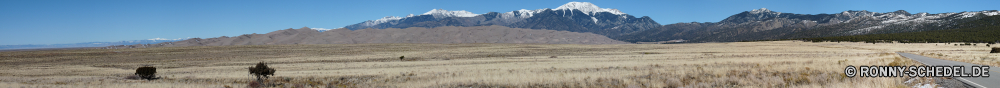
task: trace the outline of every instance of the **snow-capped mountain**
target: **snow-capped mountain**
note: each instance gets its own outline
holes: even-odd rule
[[[339,28],[330,29],[322,28],[311,28],[309,29],[320,31],[318,32],[323,32],[336,29],[341,29]]]
[[[570,2],[568,3],[563,5],[553,10],[579,10],[585,14],[589,15],[592,14],[596,14],[600,12],[606,12],[611,13],[617,15],[622,15],[626,14],[616,9],[603,8],[599,8],[599,7],[591,3],[587,2]]]
[[[427,12],[423,14],[420,15],[423,16],[430,16],[435,18],[438,19],[449,17],[473,17],[477,15],[479,15],[466,11],[463,10],[459,11],[449,11],[442,9],[431,9],[433,10]],[[355,25],[358,25],[362,27],[351,27],[354,26],[354,25],[346,27],[344,28],[359,28],[363,29],[364,28],[368,28],[382,23],[398,21],[402,19],[407,18],[413,17],[416,15],[410,14],[405,17],[392,16],[388,16],[375,20],[371,20],[360,23]],[[354,30],[356,29],[351,29]]]
[[[474,14],[474,13],[462,10],[458,11],[449,11],[442,9],[432,9],[432,10],[427,12],[421,15],[430,15],[435,17],[436,18],[454,17],[473,17],[478,15],[480,14]],[[412,16],[407,16],[410,17]]]
[[[451,11],[440,9],[433,9],[421,15],[409,15],[405,17],[390,16],[375,20],[371,20],[344,27],[353,30],[372,28],[378,29],[391,28],[426,27],[453,26],[478,26],[497,25],[515,28],[543,29],[554,30],[560,30],[576,32],[589,32],[604,35],[620,35],[653,28],[660,26],[660,25],[648,17],[643,17],[637,18],[622,12],[616,9],[605,8],[601,8],[589,2],[570,2],[554,9],[545,8],[543,9],[530,10],[524,9],[501,13],[495,12],[491,12],[483,14],[476,14],[463,10]]]
[[[387,16],[376,20],[372,20],[366,21],[355,25],[369,26],[372,26],[383,23],[391,21],[396,21],[402,19],[403,19],[403,17],[391,16]],[[408,17],[410,17],[409,15]]]
[[[710,41],[727,42],[732,41],[755,40],[778,39],[801,38],[854,35],[911,32],[934,30],[952,29],[957,28],[955,25],[987,16],[992,16],[1000,14],[1000,11],[993,10],[989,11],[961,12],[957,12],[932,14],[924,12],[913,14],[903,10],[888,12],[872,12],[864,10],[857,11],[855,10],[844,11],[836,14],[805,14],[785,13],[773,11],[765,8],[742,12],[731,16],[717,23],[686,23],[670,24],[654,29],[624,36],[616,39],[632,42],[642,42],[665,41],[680,39],[705,42]]]
[[[981,14],[984,16],[991,16],[996,15],[1000,12],[996,11],[989,11],[950,13],[931,14],[924,12],[913,14],[903,10],[883,13],[877,12],[872,12],[864,10],[858,11],[844,11],[837,14],[820,14],[816,15],[804,14],[784,13],[772,11],[765,8],[761,8],[746,12],[741,13],[730,17],[720,22],[721,26],[736,27],[740,25],[759,24],[758,21],[777,20],[789,20],[790,22],[777,27],[768,27],[771,29],[757,29],[760,30],[769,30],[799,23],[809,25],[805,27],[813,27],[833,25],[847,23],[855,25],[850,28],[841,30],[849,30],[851,31],[836,35],[852,35],[876,33],[895,32],[906,32],[932,30],[936,30],[944,28],[948,28],[955,23],[960,23],[964,19],[971,18],[974,20],[977,14]],[[935,27],[920,27],[927,25]]]

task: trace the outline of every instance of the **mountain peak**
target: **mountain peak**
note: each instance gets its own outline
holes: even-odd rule
[[[908,13],[907,11],[903,10],[896,10],[898,11],[893,11],[895,12]]]
[[[604,8],[600,8],[597,6],[589,2],[570,2],[568,3],[558,7],[555,9],[553,10],[579,10],[583,12],[588,15],[600,12],[607,12],[618,15],[626,14],[616,9]]]
[[[755,9],[749,12],[754,13],[759,13],[770,12],[774,12],[765,8],[761,8],[759,9]]]
[[[591,3],[587,2],[570,2],[568,3],[563,5],[556,8],[557,9],[600,9],[599,7]]]
[[[479,15],[474,13],[462,10],[456,11],[450,11],[442,9],[432,9],[432,10],[427,12],[421,15],[431,15],[435,16],[452,17],[473,17]]]
[[[910,15],[912,14],[904,10],[898,10],[893,12],[888,12],[891,13],[901,15]]]

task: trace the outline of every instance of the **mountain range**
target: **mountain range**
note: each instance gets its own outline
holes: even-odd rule
[[[692,23],[680,23],[660,25],[646,16],[638,18],[615,9],[601,8],[589,2],[570,2],[555,9],[518,10],[504,13],[492,12],[484,14],[475,14],[465,11],[451,11],[436,9],[420,15],[411,14],[405,17],[399,17],[391,16],[380,19],[367,21],[344,27],[353,30],[371,28],[379,29],[390,28],[457,26],[480,26],[497,25],[518,28],[550,30],[561,30],[575,32],[593,33],[607,36],[613,39],[630,42],[651,42],[677,40],[686,40],[690,42],[726,42],[819,37],[895,33],[950,29],[954,29],[953,25],[1000,13],[995,10],[970,12],[946,13],[912,13],[902,10],[891,12],[872,12],[863,10],[859,11],[851,10],[833,14],[799,14],[778,12],[763,8],[738,13],[718,22]]]
[[[180,41],[155,44],[143,44],[111,46],[105,48],[123,48],[175,46],[258,45],[287,44],[353,44],[376,43],[537,43],[560,44],[609,44],[687,42],[727,42],[784,39],[792,39],[858,35],[915,32],[941,30],[972,27],[958,24],[996,15],[1000,15],[1000,11],[992,10],[965,12],[933,13],[912,13],[902,10],[890,12],[872,12],[864,10],[851,10],[833,14],[802,14],[779,12],[764,8],[737,13],[718,22],[659,24],[647,16],[637,17],[627,14],[616,9],[602,8],[588,2],[570,2],[554,9],[549,8],[530,10],[524,9],[507,12],[489,12],[481,15],[462,10],[451,10],[435,9],[419,15],[410,14],[404,17],[389,16],[379,19],[366,21],[336,29],[306,28],[280,30],[265,34],[247,34],[235,37],[197,38]]]
[[[463,10],[457,11],[450,11],[439,9],[434,9],[418,16],[411,14],[405,17],[400,17],[390,16],[375,20],[371,20],[343,27],[353,30],[372,28],[376,29],[393,28],[425,27],[458,26],[468,27],[471,26],[483,26],[496,25],[514,28],[539,29],[592,33],[608,36],[615,36],[642,31],[658,27],[661,25],[647,16],[639,17],[631,16],[616,9],[602,8],[588,2],[570,2],[554,9],[545,8],[545,9],[528,10],[524,9],[520,10],[500,13],[501,12],[491,12],[483,14],[475,14]]]
[[[666,41],[670,40],[681,39],[697,42],[725,42],[782,39],[807,38],[821,37],[895,33],[951,29],[959,28],[954,25],[978,19],[983,17],[996,15],[1000,14],[1000,11],[993,10],[989,11],[949,13],[939,13],[935,14],[925,13],[920,13],[912,14],[902,10],[884,13],[864,11],[844,11],[837,14],[804,14],[784,13],[772,11],[765,8],[746,11],[731,16],[719,22],[715,23],[708,22],[702,23],[679,23],[666,25],[653,29],[632,34],[625,35],[613,38],[625,41],[634,42]]]

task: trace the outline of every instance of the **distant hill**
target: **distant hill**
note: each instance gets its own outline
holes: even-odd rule
[[[880,34],[859,35],[851,36],[822,37],[820,38],[803,38],[806,40],[819,42],[820,41],[834,41],[832,42],[840,41],[863,42],[889,42],[896,41],[906,43],[948,42],[962,42],[985,43],[995,43],[1000,42],[1000,16],[993,15],[995,16],[990,16],[980,19],[956,25],[957,29],[910,32],[902,33]]]
[[[155,47],[197,46],[213,46],[236,45],[271,45],[294,44],[358,44],[381,43],[427,43],[442,44],[465,43],[515,43],[538,44],[629,44],[629,43],[611,39],[604,36],[591,33],[581,33],[565,31],[525,29],[517,28],[511,28],[500,26],[487,26],[465,27],[444,26],[432,28],[414,27],[403,29],[394,28],[380,29],[363,29],[359,30],[337,29],[322,32],[309,28],[290,29],[280,30],[264,34],[246,34],[239,36],[230,37],[204,38],[206,39],[196,38],[188,39],[183,41],[169,42],[154,44],[140,44],[124,46],[110,46],[104,48],[132,48]]]
[[[125,41],[109,42],[88,42],[82,43],[60,44],[38,44],[16,45],[0,45],[0,50],[24,49],[34,49],[55,48],[67,48],[88,47],[100,47],[118,45],[123,45],[144,44],[155,44],[165,42],[171,42],[185,40],[183,39],[168,39],[154,38],[156,39],[136,40]]]

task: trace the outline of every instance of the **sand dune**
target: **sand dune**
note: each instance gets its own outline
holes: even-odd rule
[[[365,29],[353,31],[344,29],[336,29],[323,32],[319,32],[306,27],[298,29],[288,29],[276,31],[264,34],[248,34],[232,37],[202,38],[194,38],[183,41],[155,44],[143,44],[131,45],[111,46],[105,48],[138,48],[161,47],[190,46],[213,46],[236,45],[273,45],[296,44],[357,44],[380,43],[421,43],[444,44],[469,43],[507,43],[530,44],[627,44],[629,43],[610,39],[605,36],[589,33],[582,33],[563,31],[511,28],[500,26],[457,27],[448,26],[444,27],[429,28],[415,27],[403,29],[392,28],[386,29]]]

